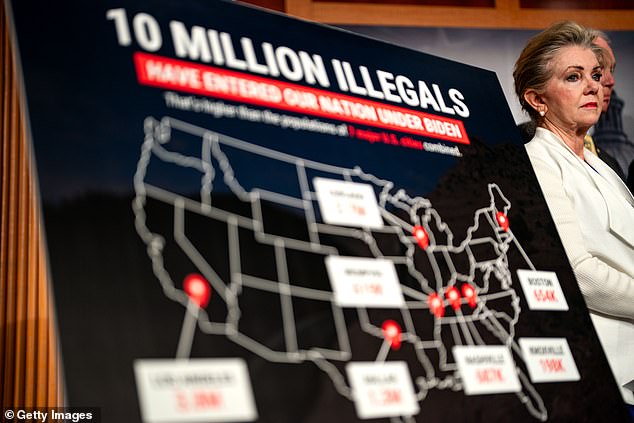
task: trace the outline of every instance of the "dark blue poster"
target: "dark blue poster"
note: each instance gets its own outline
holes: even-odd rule
[[[491,72],[322,26],[236,4],[209,0],[173,2],[41,2],[22,0],[11,3],[42,203],[68,405],[99,407],[105,422],[301,422],[614,421],[625,420],[625,410],[495,74]]]

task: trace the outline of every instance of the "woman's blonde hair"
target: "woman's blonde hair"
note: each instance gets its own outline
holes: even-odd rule
[[[553,73],[552,60],[561,49],[570,46],[577,46],[590,49],[596,54],[599,63],[603,64],[603,58],[602,49],[593,43],[599,34],[598,32],[571,21],[563,21],[553,25],[531,38],[524,48],[516,62],[513,74],[516,93],[522,107],[531,117],[535,121],[539,120],[540,116],[524,99],[525,92],[530,89],[542,92]]]

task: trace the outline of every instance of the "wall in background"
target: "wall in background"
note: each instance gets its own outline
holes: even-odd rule
[[[634,3],[628,0],[246,0],[247,2],[313,21],[341,25],[377,25],[431,27],[489,28],[506,29],[541,29],[558,20],[572,19],[586,25],[607,30],[634,30]]]
[[[0,2],[0,228],[0,409],[19,406],[29,408],[62,405],[62,396],[52,300],[47,281],[47,268],[38,203],[37,186],[31,170],[31,156],[26,134],[12,47],[9,36],[4,4]]]

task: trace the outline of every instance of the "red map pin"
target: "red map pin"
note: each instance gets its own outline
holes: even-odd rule
[[[508,218],[504,213],[498,211],[496,214],[496,219],[499,225],[505,232],[508,231],[509,227],[509,223]]]
[[[401,338],[402,330],[398,323],[393,320],[387,320],[383,323],[382,328],[383,334],[386,340],[390,342],[392,350],[398,350],[401,345]]]
[[[436,293],[431,293],[428,298],[428,304],[430,308],[430,312],[438,318],[444,317],[444,306],[442,298]]]
[[[463,296],[467,299],[469,305],[473,308],[475,308],[477,299],[477,293],[471,284],[466,283],[462,285],[462,292]]]
[[[429,244],[429,238],[427,233],[423,227],[419,225],[415,225],[412,231],[412,234],[416,240],[418,244],[422,249],[426,249]]]
[[[183,284],[184,290],[191,300],[201,308],[205,308],[209,301],[211,293],[211,289],[209,284],[205,278],[199,274],[190,274],[185,277]]]
[[[461,298],[460,294],[458,290],[455,286],[448,287],[445,293],[445,296],[454,310],[458,310],[460,308],[461,304]]]

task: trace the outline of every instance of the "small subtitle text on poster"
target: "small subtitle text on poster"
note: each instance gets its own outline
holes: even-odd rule
[[[166,106],[170,108],[208,114],[216,118],[235,118],[247,121],[277,126],[285,129],[302,130],[331,135],[346,137],[348,136],[348,126],[345,124],[335,124],[302,116],[298,117],[276,112],[269,109],[260,110],[243,105],[234,105],[226,103],[193,96],[183,96],[171,91],[168,91],[163,94]]]
[[[462,154],[457,146],[448,146],[444,144],[419,140],[413,137],[392,132],[384,131],[377,131],[366,128],[360,128],[353,125],[347,125],[349,137],[374,144],[377,143],[403,147],[418,150],[458,157],[462,157]]]

